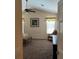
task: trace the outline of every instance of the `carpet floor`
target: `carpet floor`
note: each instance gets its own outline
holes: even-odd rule
[[[25,46],[24,47],[23,51],[24,55],[24,59],[52,59],[52,55],[53,51],[52,53],[53,48],[52,47],[52,43],[50,41],[46,40],[32,40]]]

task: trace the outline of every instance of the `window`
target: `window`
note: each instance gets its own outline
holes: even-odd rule
[[[48,19],[46,22],[47,24],[47,34],[50,34],[54,31],[55,27],[55,23],[56,21]]]

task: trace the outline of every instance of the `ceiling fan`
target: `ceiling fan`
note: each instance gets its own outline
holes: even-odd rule
[[[33,13],[37,12],[32,9],[28,9],[27,6],[28,0],[26,0],[26,7],[25,11],[28,12],[35,12]]]

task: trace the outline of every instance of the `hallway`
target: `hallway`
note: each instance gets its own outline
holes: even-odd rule
[[[52,43],[50,41],[46,40],[40,40],[36,39],[38,40],[33,40],[27,44],[24,48],[24,52],[23,50],[24,54],[24,59],[52,59]]]

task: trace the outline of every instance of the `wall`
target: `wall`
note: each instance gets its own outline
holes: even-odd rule
[[[25,33],[27,33],[31,36],[33,37],[31,38],[40,39],[47,39],[46,28],[46,21],[45,17],[50,16],[56,16],[56,14],[54,14],[42,11],[36,10],[36,13],[29,13],[23,12],[23,16],[25,19]],[[30,27],[30,18],[35,18],[33,17],[39,18],[39,27],[33,28],[34,27]]]
[[[16,10],[15,13],[16,13],[15,16],[15,59],[23,59],[23,49],[22,36],[22,30],[20,29],[22,29],[21,25],[22,27],[21,22],[22,18],[21,20],[22,16],[21,11],[21,0],[14,0],[16,1],[15,4],[16,4],[15,9]]]

